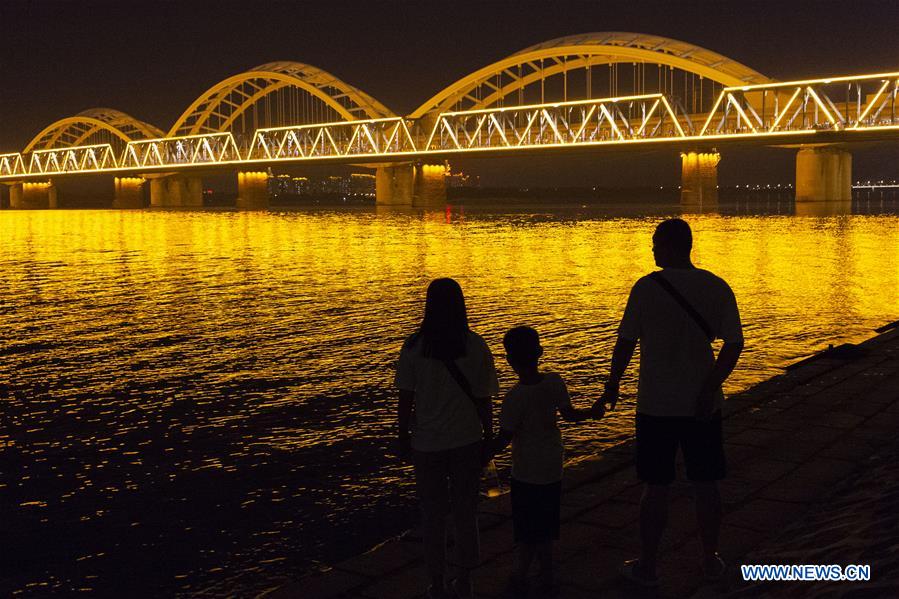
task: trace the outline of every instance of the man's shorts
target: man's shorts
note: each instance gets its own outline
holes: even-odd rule
[[[638,477],[645,483],[662,485],[669,484],[675,480],[675,464],[678,447],[682,449],[688,480],[696,482],[709,482],[723,479],[727,473],[723,446],[722,425],[720,412],[715,413],[710,421],[702,422],[690,417],[657,417],[637,412],[636,418],[636,464]]]

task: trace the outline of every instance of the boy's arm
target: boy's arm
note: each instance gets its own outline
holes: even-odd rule
[[[571,422],[578,422],[594,417],[593,408],[575,408],[571,403],[570,398],[565,402],[559,404],[559,411],[564,420]]]
[[[562,393],[560,394],[557,406],[560,414],[564,420],[571,422],[579,422],[593,417],[593,410],[577,408],[573,407],[569,393],[563,382],[562,385]]]

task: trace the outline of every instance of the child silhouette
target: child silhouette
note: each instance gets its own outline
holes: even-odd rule
[[[604,412],[573,408],[565,383],[558,373],[539,371],[538,362],[543,352],[536,329],[522,326],[509,330],[503,339],[507,361],[519,377],[518,383],[507,392],[502,403],[499,434],[492,444],[492,454],[498,453],[512,443],[512,465],[511,498],[513,514],[514,539],[519,547],[519,563],[510,580],[511,591],[517,595],[526,595],[528,569],[536,556],[539,563],[538,583],[541,597],[557,592],[553,576],[552,543],[559,538],[561,483],[563,468],[563,447],[561,433],[557,425],[557,412],[567,421],[579,421],[593,417],[601,418]]]

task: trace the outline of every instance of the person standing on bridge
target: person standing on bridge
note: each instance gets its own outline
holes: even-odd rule
[[[624,563],[621,574],[642,586],[657,586],[656,562],[659,544],[668,520],[668,487],[675,477],[675,459],[679,447],[683,453],[687,477],[695,488],[697,522],[703,551],[702,566],[707,579],[714,580],[724,575],[725,563],[717,553],[721,516],[721,502],[717,482],[725,477],[726,469],[722,435],[721,411],[723,398],[722,385],[734,369],[744,346],[742,327],[735,297],[727,283],[710,272],[695,267],[691,262],[692,232],[686,221],[676,218],[659,223],[652,238],[656,265],[663,269],[640,278],[632,288],[618,331],[618,338],[613,353],[610,375],[601,398],[593,406],[598,412],[605,404],[614,409],[619,396],[619,383],[640,341],[640,361],[636,415],[636,470],[644,485],[640,506],[641,557]],[[716,359],[710,342],[718,337],[725,341]]]
[[[451,511],[455,529],[455,577],[449,585],[457,597],[472,597],[471,569],[478,565],[479,545],[476,513],[482,462],[493,435],[491,397],[499,392],[493,355],[482,338],[469,329],[465,302],[461,287],[455,280],[443,278],[432,281],[427,291],[423,320],[418,331],[407,339],[402,349],[396,370],[395,385],[399,390],[398,418],[399,422],[398,442],[401,456],[412,453],[417,493],[420,501],[425,559],[431,580],[427,597],[442,598],[447,596],[445,585],[446,548],[446,517]]]

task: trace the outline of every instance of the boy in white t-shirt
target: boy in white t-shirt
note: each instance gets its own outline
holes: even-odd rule
[[[543,352],[537,332],[531,327],[515,327],[507,332],[503,341],[508,362],[519,377],[519,382],[507,392],[502,404],[500,419],[500,433],[493,443],[492,453],[498,453],[512,443],[512,467],[511,498],[515,541],[519,546],[519,562],[510,582],[513,593],[525,596],[527,592],[527,572],[536,556],[540,566],[538,582],[542,596],[550,595],[556,590],[553,578],[552,541],[559,539],[561,483],[563,468],[563,447],[561,433],[557,425],[557,412],[567,421],[580,421],[602,413],[573,407],[565,384],[559,374],[539,371],[538,362]]]

